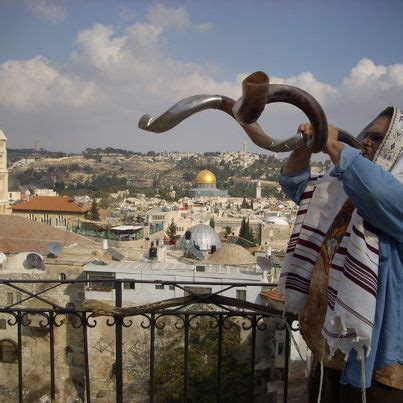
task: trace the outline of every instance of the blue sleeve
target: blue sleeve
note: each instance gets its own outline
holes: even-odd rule
[[[279,182],[283,192],[283,193],[297,204],[299,204],[300,198],[305,188],[310,177],[310,166],[308,168],[298,173],[292,175],[286,176],[283,173],[283,167],[281,170],[279,177]]]
[[[345,144],[339,162],[330,174],[342,181],[344,189],[348,196],[353,200],[358,212],[364,219],[375,227],[382,230],[393,238],[399,241],[403,241],[403,184],[390,173],[384,170],[378,165],[367,159],[362,156],[360,151]]]

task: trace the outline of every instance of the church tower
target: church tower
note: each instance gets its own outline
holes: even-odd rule
[[[7,139],[4,134],[0,128],[0,214],[5,214],[7,211],[9,197],[8,196],[8,180],[7,157]]]
[[[261,199],[262,197],[262,188],[261,181],[259,180],[257,181],[256,190],[256,199]]]

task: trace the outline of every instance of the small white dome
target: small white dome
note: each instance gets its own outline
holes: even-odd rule
[[[191,245],[198,246],[201,251],[210,251],[213,244],[218,250],[221,246],[221,240],[219,236],[211,226],[203,224],[197,224],[188,229],[191,235],[189,240]],[[183,235],[181,242],[182,246],[184,246],[186,241],[185,236],[187,235]]]

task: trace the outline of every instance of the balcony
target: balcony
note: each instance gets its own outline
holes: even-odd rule
[[[86,279],[71,280],[0,280],[3,295],[15,291],[22,295],[19,302],[2,304],[0,310],[0,390],[5,400],[24,402],[45,401],[106,402],[302,402],[306,400],[306,366],[303,360],[291,359],[291,334],[299,333],[297,328],[292,328],[292,319],[284,322],[281,311],[271,306],[264,299],[253,302],[246,301],[243,294],[236,298],[226,297],[223,293],[234,288],[262,287],[251,283],[219,283],[220,291],[210,293],[217,283],[131,281],[138,289],[140,283],[154,283],[181,290],[180,297],[154,302],[139,306],[123,306],[124,286],[130,279],[91,280],[91,284],[99,283],[101,289],[104,282],[112,285],[114,304],[96,300],[85,301]]]

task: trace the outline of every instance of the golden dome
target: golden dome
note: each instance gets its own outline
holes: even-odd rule
[[[216,184],[216,178],[214,174],[211,171],[207,170],[203,170],[199,172],[195,180],[195,183],[198,184]]]

